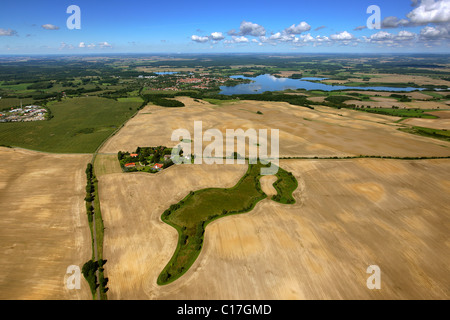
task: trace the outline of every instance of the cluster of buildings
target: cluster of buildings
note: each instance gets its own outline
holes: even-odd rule
[[[0,111],[0,122],[22,122],[37,121],[46,120],[46,116],[48,112],[46,109],[40,106],[32,105],[29,106],[12,108],[6,111]]]
[[[154,163],[156,164],[150,164],[146,166],[151,168],[157,171],[161,171],[162,170],[164,165],[159,163]],[[125,163],[125,168],[133,168],[137,167],[137,163],[135,162]],[[130,156],[132,158],[137,158],[139,155],[136,153],[131,153]],[[166,161],[170,159],[171,157],[171,155],[164,155],[164,161]],[[145,167],[146,165],[139,162],[139,166],[141,167]]]
[[[222,77],[218,77],[212,76],[207,73],[202,73],[197,77],[191,74],[190,75],[182,74],[174,74],[177,80],[173,79],[175,83],[172,82],[170,86],[160,87],[153,90],[163,90],[180,91],[186,89],[186,85],[192,85],[191,88],[200,89],[211,89],[219,84],[224,83],[229,79]],[[159,76],[166,76],[165,74]],[[144,78],[150,78],[149,76]]]

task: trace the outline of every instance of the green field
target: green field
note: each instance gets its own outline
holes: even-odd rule
[[[234,99],[226,100],[222,100],[210,98],[203,98],[203,100],[215,105],[219,105],[219,106],[224,104],[228,104],[233,102],[237,102],[240,100]]]
[[[437,110],[412,109],[403,109],[381,108],[369,108],[359,109],[357,108],[356,110],[372,113],[387,115],[398,117],[409,118],[415,118],[434,119],[438,119],[439,117],[426,113],[428,112],[439,111]]]
[[[137,107],[141,106],[142,102],[126,100],[122,102],[104,98],[94,97],[82,97],[78,98],[69,98],[61,101],[47,104],[54,117],[50,120],[46,121],[7,123],[0,123],[0,144],[48,152],[63,153],[93,153],[102,142],[136,112]]]
[[[262,163],[250,164],[247,172],[233,188],[209,188],[192,192],[181,201],[173,205],[163,213],[162,220],[176,229],[179,234],[179,238],[177,248],[173,256],[158,278],[158,284],[163,285],[174,281],[183,275],[195,261],[201,251],[206,227],[212,221],[227,216],[251,211],[258,202],[268,197],[261,189],[260,182]],[[278,193],[279,199],[273,199],[282,203],[294,203],[292,193],[297,187],[297,182],[294,176],[280,168],[277,174],[278,179],[274,185]]]
[[[4,99],[0,99],[0,110],[9,109],[13,108],[11,107],[16,107],[20,106],[21,100],[23,106],[26,106],[33,103],[34,100],[31,98],[17,99],[19,98],[2,98]]]
[[[409,133],[437,139],[448,141],[450,141],[450,131],[446,130],[442,130],[423,127],[419,127],[415,126],[413,127],[405,128],[401,128],[398,130]]]

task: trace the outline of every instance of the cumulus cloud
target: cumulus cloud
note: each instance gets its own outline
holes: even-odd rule
[[[43,29],[50,30],[57,30],[61,29],[57,26],[50,24],[45,24],[41,26]]]
[[[380,31],[372,35],[368,38],[364,38],[366,42],[385,46],[394,47],[403,47],[408,45],[412,45],[417,38],[417,34],[407,31],[403,30],[395,34],[384,31]]]
[[[330,37],[332,40],[339,41],[346,41],[353,40],[354,38],[354,36],[348,32],[347,31],[343,31],[343,32],[331,35]]]
[[[272,41],[277,41],[284,42],[293,41],[295,38],[296,37],[292,34],[287,34],[284,32],[277,32],[269,37],[267,40]]]
[[[233,39],[232,41],[235,43],[245,43],[249,42],[249,39],[244,36],[236,37],[238,36],[234,36],[232,37]]]
[[[293,34],[297,35],[307,31],[311,30],[311,26],[307,23],[303,21],[297,25],[294,24],[288,28],[284,29],[287,34]]]
[[[421,40],[427,41],[430,40],[434,40],[449,39],[450,37],[450,27],[448,26],[438,26],[434,27],[430,26],[426,26],[421,30],[420,35]]]
[[[383,19],[382,24],[382,28],[386,29],[391,28],[423,26],[430,24],[442,24],[446,25],[450,24],[450,0],[412,0],[411,6],[415,8],[406,15],[407,19],[400,19],[394,16],[390,16]]]
[[[101,48],[112,48],[112,45],[107,42],[101,42],[97,45]]]
[[[210,37],[212,40],[219,41],[224,39],[225,38],[222,33],[223,32],[213,32]]]
[[[12,36],[17,35],[17,31],[10,29],[6,29],[8,30],[0,28],[0,36]]]
[[[396,37],[396,40],[399,41],[406,41],[413,40],[418,36],[415,33],[407,31],[401,30]]]
[[[404,27],[410,25],[411,22],[406,19],[400,19],[394,16],[389,16],[385,18],[384,18],[382,22],[381,23],[381,27],[384,29],[393,28]]]
[[[209,37],[205,36],[192,35],[191,38],[192,41],[200,43],[204,43],[208,41],[209,41]]]
[[[257,37],[264,36],[266,35],[266,31],[264,27],[258,24],[250,22],[246,22],[245,20],[241,22],[239,31],[238,33],[233,29],[228,32],[229,35],[233,35],[236,36],[238,35],[243,36],[252,36]]]
[[[205,43],[211,40],[213,43],[217,43],[217,42],[222,40],[225,38],[222,32],[214,32],[209,36],[203,36],[193,35],[191,36],[191,40],[198,43]]]
[[[450,22],[450,0],[423,0],[416,4],[416,8],[410,12],[407,16],[413,24],[418,25],[425,25],[429,23],[446,23]]]
[[[80,42],[78,46],[80,48],[85,48],[86,46],[84,42]]]
[[[392,40],[394,37],[394,35],[388,32],[382,31],[380,31],[376,33],[372,35],[371,35],[369,39],[372,41],[383,41]]]

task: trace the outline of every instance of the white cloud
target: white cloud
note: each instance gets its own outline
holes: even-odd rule
[[[231,38],[233,38],[233,42],[236,43],[245,43],[249,42],[249,39],[243,36],[238,37],[234,36]]]
[[[209,37],[205,36],[201,36],[193,35],[191,36],[191,40],[199,43],[204,43],[208,41],[209,41]]]
[[[394,35],[388,32],[382,31],[380,31],[370,36],[370,40],[373,41],[381,41],[392,40],[394,37]]]
[[[0,36],[12,36],[17,35],[17,31],[10,29],[6,29],[8,30],[0,28]]]
[[[348,32],[347,31],[343,31],[343,32],[336,34],[331,35],[330,37],[332,40],[339,41],[346,41],[353,40],[354,38],[354,36]]]
[[[95,48],[96,46],[97,45],[90,43],[92,44],[87,44],[84,42],[80,42],[78,46],[78,48]],[[109,47],[113,47],[106,42],[103,42],[98,45],[102,48]]]
[[[264,27],[255,23],[250,22],[246,22],[245,20],[241,22],[239,35],[245,36],[247,35],[257,37],[266,35],[266,31]]]
[[[415,33],[407,31],[401,30],[396,37],[396,40],[399,41],[406,41],[413,40],[418,36]]]
[[[426,26],[421,30],[420,35],[421,40],[435,40],[446,39],[450,37],[449,27],[443,26],[432,27],[430,26]]]
[[[384,28],[395,28],[408,26],[410,23],[411,22],[405,19],[400,19],[394,16],[387,16],[389,17],[384,18],[381,24],[381,27]]]
[[[300,36],[300,40],[306,43],[309,42],[314,42],[316,39],[309,34],[305,34],[307,35],[302,35]]]
[[[307,23],[303,21],[304,22],[299,23],[297,26],[294,24],[288,28],[284,29],[287,34],[293,34],[297,35],[307,31],[311,30],[311,26]]]
[[[413,24],[418,25],[425,25],[429,23],[443,23],[450,22],[450,0],[422,0],[419,5],[417,2],[417,7],[407,15]]]
[[[112,48],[112,45],[107,42],[101,42],[98,44],[100,48]]]
[[[223,32],[213,32],[210,37],[212,40],[219,41],[224,39],[225,38],[222,33]]]
[[[414,44],[418,37],[415,33],[403,30],[397,33],[399,34],[394,34],[384,31],[380,31],[372,35],[368,38],[364,37],[363,40],[364,42],[376,44],[384,46],[395,47],[403,47],[407,45],[411,45]]]
[[[41,26],[43,27],[41,28],[43,28],[47,30],[57,30],[61,29],[57,26],[50,24],[45,24]]]

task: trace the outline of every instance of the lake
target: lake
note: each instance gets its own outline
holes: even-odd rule
[[[169,75],[176,74],[179,72],[174,72],[167,71],[163,72],[154,72],[155,74],[160,75]]]
[[[322,91],[353,90],[365,90],[388,91],[405,91],[424,90],[416,88],[376,87],[353,87],[334,85],[330,85],[308,81],[309,80],[324,80],[324,78],[304,78],[300,79],[278,78],[269,74],[267,74],[254,77],[248,77],[240,75],[230,77],[235,79],[240,78],[253,80],[254,82],[246,84],[240,84],[234,87],[220,86],[221,92],[219,93],[225,95],[242,94],[255,94],[262,93],[266,91],[281,91],[289,89],[324,90]]]

